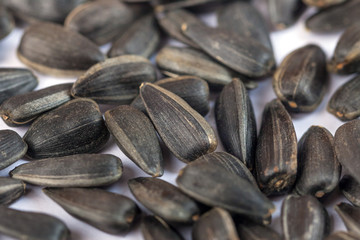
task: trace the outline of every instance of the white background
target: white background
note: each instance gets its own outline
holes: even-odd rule
[[[40,187],[27,185],[27,194],[10,206],[13,208],[28,211],[36,211],[50,214],[63,220],[70,230],[73,240],[107,240],[124,239],[129,240],[142,239],[141,233],[138,225],[129,233],[125,236],[109,235],[74,218],[68,214],[59,206],[43,194]],[[306,30],[304,24],[304,19],[316,10],[310,8],[297,23],[292,27],[286,30],[271,33],[271,38],[278,65],[287,54],[296,49],[310,43],[318,44],[325,52],[328,59],[331,57],[339,37],[339,33],[322,35],[312,33]],[[344,124],[325,110],[330,97],[338,87],[353,76],[339,76],[331,75],[329,89],[322,102],[315,112],[304,114],[297,114],[292,116],[298,139],[302,136],[305,131],[312,125],[320,125],[326,127],[333,135],[339,126]],[[142,176],[148,176],[141,171],[122,153],[116,145],[112,138],[100,153],[111,153],[123,159],[124,173],[119,182],[106,189],[122,194],[134,199],[127,186],[127,180],[131,178]],[[0,42],[0,67],[25,67],[16,57],[16,49],[19,44],[23,30],[21,29],[15,29],[9,36]],[[271,83],[271,78],[259,82],[258,88],[250,92],[250,97],[254,107],[258,130],[261,122],[261,115],[266,103],[275,98]],[[184,163],[176,159],[166,150],[164,150],[165,168],[165,173],[162,179],[175,184],[175,179],[179,170],[184,167]],[[339,192],[336,192],[322,201],[326,207],[333,221],[333,225],[335,230],[345,229],[343,224],[333,209],[333,206],[344,199]],[[52,85],[70,82],[74,82],[74,79],[55,78],[36,73],[39,79],[39,86],[35,89],[40,89]],[[271,199],[275,202],[277,210],[273,216],[272,226],[281,234],[280,217],[279,219],[282,197]],[[205,117],[215,129],[213,106],[216,95],[211,95],[211,112]],[[28,127],[9,128],[4,122],[0,120],[0,129],[11,129],[17,131],[22,137],[25,133]],[[214,14],[203,14],[202,19],[212,26],[216,25],[216,20]],[[0,171],[0,176],[8,176],[9,171],[18,165],[25,163],[25,161],[20,160],[9,167]],[[190,232],[189,228],[184,227],[180,229],[186,239],[190,239]],[[102,111],[108,110],[112,106],[101,106]],[[105,46],[101,48],[105,53],[110,46]],[[0,236],[0,240],[5,240],[11,238]],[[220,143],[217,152],[223,149]],[[145,212],[149,212],[142,207],[139,203],[140,208]],[[172,40],[170,44],[180,44]]]

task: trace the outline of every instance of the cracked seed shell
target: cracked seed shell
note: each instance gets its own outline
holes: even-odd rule
[[[5,168],[9,166],[15,162],[23,157],[27,151],[28,147],[26,143],[23,140],[16,132],[12,130],[7,129],[5,130],[0,130],[0,170]]]

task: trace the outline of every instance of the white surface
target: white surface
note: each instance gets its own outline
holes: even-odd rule
[[[68,214],[58,205],[42,193],[40,187],[28,185],[27,194],[10,206],[11,208],[20,209],[26,211],[36,211],[51,214],[63,220],[71,231],[73,240],[110,240],[121,239],[132,240],[143,239],[137,225],[127,236],[109,235],[74,218]],[[304,26],[304,19],[314,9],[310,9],[297,24],[289,29],[279,32],[272,33],[271,37],[278,65],[286,55],[292,51],[307,44],[312,43],[320,45],[330,59],[340,34],[318,35],[307,31]],[[305,131],[312,125],[321,125],[326,127],[333,135],[342,122],[326,111],[326,106],[329,99],[336,89],[353,76],[342,77],[331,75],[329,90],[317,110],[308,114],[298,114],[292,116],[298,139],[302,136]],[[124,174],[118,183],[111,186],[108,190],[122,194],[134,199],[127,186],[127,180],[131,178],[142,176],[148,176],[140,170],[121,152],[112,138],[101,153],[110,153],[119,157],[123,160],[124,168]],[[16,29],[5,39],[0,42],[0,67],[26,67],[16,58],[16,49],[20,41],[22,33],[22,29]],[[266,103],[275,98],[271,83],[271,78],[260,82],[258,89],[250,91],[250,97],[254,106],[258,130],[261,122],[261,115]],[[161,178],[174,184],[179,169],[183,167],[184,163],[172,157],[168,151],[164,149],[165,169],[165,175]],[[332,219],[336,230],[345,229],[341,221],[333,209],[334,204],[344,200],[338,192],[323,201],[327,208]],[[67,79],[53,78],[36,73],[39,79],[39,85],[36,89],[40,89],[51,85],[69,82],[74,82],[75,79]],[[282,198],[273,198],[277,209],[273,217],[273,221],[272,225],[277,231],[281,233],[280,219],[281,202]],[[0,176],[8,176],[8,172],[18,165],[26,162],[21,160],[0,172]],[[215,128],[213,107],[210,112],[206,117],[210,124]],[[211,25],[215,25],[215,18],[211,15],[207,15],[202,17]],[[28,127],[21,127],[17,128],[10,128],[23,136]],[[190,228],[182,228],[181,231],[186,239],[190,239]],[[0,129],[5,129],[9,128],[0,119]],[[109,106],[100,106],[103,111],[111,108]],[[211,108],[214,104],[215,96],[212,95]],[[139,203],[140,208],[145,212],[149,212],[142,207]],[[0,237],[1,240],[11,239],[6,237]],[[222,150],[220,145],[217,151]],[[102,49],[107,50],[107,46]]]

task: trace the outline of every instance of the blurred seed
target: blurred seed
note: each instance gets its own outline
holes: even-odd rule
[[[241,223],[236,226],[238,226],[237,228],[239,236],[241,240],[282,240],[281,236],[279,234],[269,227],[259,224],[254,223],[247,221],[242,221]]]
[[[61,84],[49,87],[36,91],[14,96],[5,101],[0,107],[0,113],[2,118],[7,125],[13,127],[22,125],[30,122],[35,119],[42,114],[59,106],[71,100],[70,91],[72,84]]]
[[[70,233],[66,225],[59,219],[49,215],[41,213],[31,212],[25,212],[17,210],[12,209],[2,206],[0,209],[0,232],[5,235],[21,240],[66,240],[70,238]]]
[[[122,174],[122,163],[119,158],[109,154],[79,154],[70,156],[44,159],[23,164],[17,167],[10,172],[11,178],[19,179],[32,184],[37,185],[51,187],[91,187],[108,185],[118,181]]]
[[[13,16],[8,12],[4,6],[0,6],[0,39],[2,39],[9,35],[11,33],[15,26],[15,24]]]
[[[324,239],[327,240],[358,240],[359,238],[356,234],[348,232],[337,232],[332,234],[326,238]]]
[[[114,104],[129,104],[139,93],[139,86],[144,82],[154,82],[156,79],[156,72],[150,61],[143,57],[132,55],[124,55],[122,56],[108,59],[103,62],[96,64],[86,71],[86,73],[79,77],[73,86],[71,92],[72,96],[90,98],[99,103]]]
[[[43,192],[62,207],[67,212],[74,217],[91,225],[105,232],[112,234],[126,233],[133,225],[135,220],[139,213],[139,210],[135,202],[127,197],[100,189],[82,188],[44,188]]]
[[[313,6],[321,8],[325,8],[330,6],[339,4],[344,2],[348,0],[303,0],[304,3],[310,6]]]
[[[339,186],[341,191],[348,201],[352,203],[354,205],[358,207],[360,207],[360,185],[354,178],[349,175],[345,175],[341,180]]]
[[[269,0],[268,2],[268,6],[271,23],[276,30],[282,30],[289,27],[295,23],[298,19],[305,9],[305,6],[302,0]]]
[[[190,198],[183,193],[178,188],[171,184],[163,180],[156,178],[150,178],[141,177],[137,178],[128,180],[128,185],[132,193],[139,202],[156,215],[162,218],[167,221],[173,222],[184,223],[190,223],[197,220],[199,216],[199,209],[195,202]]]
[[[282,226],[284,233],[284,240],[317,240],[322,239],[327,236],[330,230],[329,223],[329,217],[325,209],[322,205],[316,198],[309,195],[303,196],[288,195],[283,202],[281,213],[281,218]]]
[[[20,60],[26,65],[42,73],[57,76],[62,76],[71,77],[80,75],[90,67],[98,62],[103,61],[105,57],[94,43],[90,41],[81,35],[56,24],[45,22],[41,22],[36,24],[35,24],[26,29],[20,43],[17,53]]]
[[[24,93],[29,92],[35,88],[38,84],[37,78],[32,73],[32,72],[26,69],[14,68],[0,68],[0,104],[7,99],[13,96]]]
[[[111,133],[115,138],[117,144],[124,154],[146,173],[152,176],[157,177],[162,176],[164,171],[163,168],[163,160],[162,153],[157,135],[155,129],[150,120],[145,114],[130,106],[124,105],[108,111],[105,114],[106,125]]]
[[[7,129],[8,130],[0,130],[0,170],[5,168],[9,166],[15,162],[23,157],[27,151],[28,147],[26,143],[23,140],[15,131]]]
[[[257,144],[255,161],[256,165],[257,180],[260,188],[266,195],[278,195],[288,192],[293,186],[296,179],[297,169],[297,142],[296,133],[290,116],[282,104],[277,98],[268,103],[265,107],[262,118],[262,122]]]
[[[24,195],[26,186],[24,182],[20,180],[10,178],[6,177],[0,177],[0,204],[3,205],[8,205],[18,199],[23,195]]]
[[[188,103],[192,108],[198,112],[203,116],[204,116],[208,113],[210,109],[209,104],[209,88],[207,82],[198,77],[192,76],[180,76],[182,77],[168,78],[164,79],[154,82],[154,84],[159,86],[175,94],[180,97]],[[139,94],[130,105],[134,107],[145,113],[147,112],[141,98]]]
[[[27,156],[32,159],[37,159],[64,156],[83,153],[91,153],[99,151],[105,145],[109,138],[109,133],[106,127],[100,111],[97,104],[93,101],[89,99],[75,99],[43,115],[33,122],[24,137],[25,142],[29,145]]]
[[[335,206],[335,210],[341,218],[343,221],[348,231],[355,234],[358,237],[360,237],[360,208],[356,207],[344,202],[343,202]]]
[[[174,155],[180,160],[186,162],[190,162],[207,153],[215,151],[217,144],[216,136],[212,128],[200,114],[193,109],[182,99],[176,95],[160,87],[150,83],[144,83],[140,88],[140,94],[149,115],[157,131],[165,144]]]
[[[221,140],[226,150],[241,160],[249,169],[251,171],[253,170],[256,142],[256,124],[255,117],[252,105],[246,89],[243,83],[239,79],[234,79],[232,82],[224,87],[216,103],[215,110],[216,123]]]
[[[170,240],[168,239],[175,240],[183,240],[182,236],[169,226],[165,221],[160,218],[156,216],[147,216],[142,219],[141,226],[141,230],[144,240]]]
[[[151,0],[152,4],[155,6],[155,10],[159,12],[167,10],[180,9],[178,8],[191,7],[201,5],[205,5],[209,3],[216,2],[222,2],[225,0],[174,0]]]

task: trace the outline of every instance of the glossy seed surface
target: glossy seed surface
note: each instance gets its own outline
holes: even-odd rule
[[[24,182],[20,180],[4,177],[0,177],[0,205],[8,205],[15,201],[23,195],[24,195],[26,186]]]
[[[358,207],[360,207],[360,185],[354,178],[349,175],[344,175],[339,184],[339,186],[341,191],[348,201],[349,201],[354,205]]]
[[[258,224],[247,221],[245,223],[245,221],[238,224],[237,225],[237,229],[240,239],[243,240],[282,240],[281,236],[275,231],[271,228],[267,226],[261,225],[263,224]]]
[[[173,229],[162,219],[156,216],[147,216],[142,219],[141,226],[141,230],[144,240],[170,240],[168,239],[175,240],[183,240],[183,237]]]
[[[276,30],[282,30],[289,27],[295,23],[305,9],[305,6],[302,0],[269,0],[268,3],[269,14],[271,22],[273,26]]]
[[[360,208],[356,207],[344,202],[343,202],[335,206],[335,210],[341,218],[343,221],[348,231],[355,234],[359,237],[360,237],[360,223],[359,225],[360,219]]]
[[[27,145],[23,140],[15,131],[11,130],[0,130],[0,169],[4,169],[23,157],[27,151],[28,147]]]

